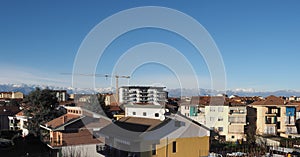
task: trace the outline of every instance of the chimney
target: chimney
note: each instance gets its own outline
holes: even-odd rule
[[[64,115],[62,118],[62,122],[65,123],[67,118],[68,117]]]

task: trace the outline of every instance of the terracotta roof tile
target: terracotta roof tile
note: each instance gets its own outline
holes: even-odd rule
[[[227,99],[223,96],[193,96],[191,100],[191,104],[204,105],[202,106],[215,105],[224,105],[228,104],[226,102]]]
[[[78,118],[80,118],[80,115],[68,114],[64,114],[66,115],[61,116],[46,123],[45,124],[47,127],[52,128],[56,128],[68,122],[69,122]]]
[[[115,124],[125,129],[132,131],[139,132],[143,132],[148,131],[154,128],[162,123],[160,120],[152,119],[148,118],[130,117],[126,117],[119,119]]]
[[[104,143],[104,138],[93,138],[93,131],[91,130],[85,129],[81,129],[76,132],[67,133],[63,133],[62,137],[63,141],[63,145],[65,146],[78,145],[91,144],[95,144]]]
[[[254,105],[283,105],[285,104],[283,99],[280,98],[273,95],[269,96],[262,100],[256,101],[253,103],[251,104]]]

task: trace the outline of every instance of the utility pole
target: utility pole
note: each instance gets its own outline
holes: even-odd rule
[[[102,77],[109,78],[107,77],[113,78],[114,76],[116,83],[116,100],[119,105],[119,78],[123,78],[128,79],[130,78],[130,76],[124,75],[116,75],[100,74],[92,74],[76,73],[60,73],[63,75],[74,75],[87,76]]]

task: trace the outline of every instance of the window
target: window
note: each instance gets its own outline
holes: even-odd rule
[[[136,112],[131,113],[134,115],[136,115]]]
[[[155,117],[159,117],[159,113],[155,113]]]
[[[223,132],[223,127],[218,127],[218,131]]]
[[[215,107],[210,107],[210,112],[215,112]]]
[[[172,152],[175,153],[177,152],[176,145],[176,141],[173,141],[172,146]]]
[[[218,107],[218,112],[223,112],[223,107]]]
[[[185,116],[188,117],[189,117],[189,113],[185,113]]]
[[[224,118],[220,117],[219,116],[218,121],[223,121],[223,119]]]
[[[185,109],[188,110],[189,110],[189,106],[185,106]]]
[[[233,139],[236,137],[234,136],[230,137]]]
[[[143,112],[143,116],[147,116],[147,113],[145,112]]]
[[[156,144],[152,144],[152,155],[156,155]]]

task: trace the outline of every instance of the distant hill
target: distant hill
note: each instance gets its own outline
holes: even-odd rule
[[[225,94],[229,96],[233,95],[244,96],[259,96],[266,97],[270,95],[281,96],[300,96],[300,92],[299,91],[291,90],[287,90],[269,91],[258,91],[246,89],[235,89],[231,90],[221,91],[206,89],[202,89],[196,90],[198,89],[169,89],[169,96],[177,97],[181,95],[184,96],[204,95],[212,95]]]
[[[91,89],[83,89],[77,88],[75,89],[71,87],[58,87],[54,86],[38,85],[19,84],[18,84],[0,84],[0,92],[12,91],[16,92],[17,91],[21,92],[25,94],[27,94],[34,90],[38,87],[39,88],[43,89],[47,88],[55,90],[68,90],[66,91],[70,94],[75,93],[87,94],[96,93],[105,93],[112,92],[115,90],[112,88],[99,88],[95,90]]]
[[[188,89],[184,88],[182,89],[178,88],[176,89],[167,89],[168,92],[170,97],[174,97],[187,96],[204,95],[208,95],[227,94],[228,96],[232,95],[247,96],[261,96],[265,97],[270,95],[281,96],[300,96],[300,91],[290,90],[266,91],[256,91],[253,89],[236,89],[224,91],[220,91],[207,89]],[[113,92],[116,90],[115,89],[111,87],[105,88],[98,88],[94,90],[92,89],[83,89],[77,88],[75,89],[71,87],[59,87],[51,86],[39,85],[17,84],[0,84],[0,92],[7,91],[18,91],[27,94],[34,90],[37,87],[44,89],[46,88],[58,90],[67,90],[67,92],[71,94],[74,93],[83,93],[87,94],[96,93],[108,93]]]

